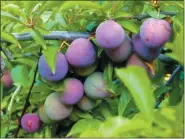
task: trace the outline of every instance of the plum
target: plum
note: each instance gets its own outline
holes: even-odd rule
[[[140,36],[143,43],[147,46],[151,48],[157,48],[163,46],[169,39],[171,35],[172,31],[170,24],[166,21],[162,19],[159,19],[149,18],[145,20],[142,24],[140,28]]]
[[[46,113],[46,114],[51,120],[58,121],[62,120],[68,117],[70,114],[72,110],[72,106],[70,104],[69,106],[62,103],[60,99],[60,94],[57,92],[55,92],[51,94],[46,98],[44,105],[44,110]]]
[[[56,70],[54,74],[52,72],[50,68],[46,62],[46,61],[43,54],[42,56],[41,56],[39,60],[38,66],[39,72],[42,78],[46,80],[55,82],[60,80],[64,78],[66,75],[68,71],[68,63],[66,59],[65,55],[59,52],[58,51],[56,58]]]
[[[125,34],[124,30],[119,24],[112,20],[108,20],[103,22],[97,27],[95,35],[96,36],[96,40],[98,45],[103,48],[107,48],[109,49],[119,47],[123,42],[125,38]]]
[[[118,47],[113,49],[105,49],[105,51],[108,57],[113,61],[119,63],[124,61],[127,60],[127,59],[130,55],[132,51],[132,42],[129,36],[127,35],[126,34],[124,42]]]
[[[84,95],[81,100],[77,103],[77,105],[80,109],[84,111],[88,111],[92,109],[96,106],[96,101],[91,99]]]
[[[74,67],[73,69],[76,74],[83,77],[86,76],[87,76],[94,72],[96,69],[99,63],[98,58],[92,65],[82,68],[76,68]]]
[[[93,73],[87,77],[84,83],[84,89],[87,96],[92,99],[103,99],[109,96],[111,94],[107,91],[103,77],[103,73],[101,72],[95,72]]]
[[[39,108],[38,113],[41,121],[46,124],[51,124],[55,122],[56,121],[51,120],[47,115],[44,109],[44,105],[41,105]]]
[[[96,52],[93,45],[88,39],[80,38],[75,40],[74,40],[68,48],[66,53],[66,57],[70,65],[71,65],[78,68],[86,67],[91,65],[95,62],[96,58]]]
[[[162,48],[152,48],[145,46],[142,42],[140,38],[140,36],[141,35],[137,34],[135,35],[134,36],[132,40],[133,44],[133,46],[135,51],[138,55],[139,56],[143,59],[147,61],[152,61],[156,59],[160,54],[162,50]]]
[[[27,113],[26,115],[25,113],[21,119],[21,125],[24,130],[30,133],[33,133],[39,130],[40,126],[40,122],[41,124],[40,120],[39,115],[35,113]]]
[[[145,69],[149,76],[150,77],[152,78],[154,74],[148,65],[135,53],[133,53],[129,58],[127,62],[126,66],[132,65],[139,66]]]
[[[7,69],[3,71],[3,76],[1,77],[1,81],[5,88],[8,89],[11,87],[12,87],[13,81],[11,76],[11,72]]]
[[[62,103],[67,105],[71,105],[75,104],[80,101],[80,100],[82,97],[84,93],[84,90],[83,85],[81,81],[75,78],[67,78],[66,80],[65,78],[64,85],[64,90],[61,94],[61,97],[60,98]]]

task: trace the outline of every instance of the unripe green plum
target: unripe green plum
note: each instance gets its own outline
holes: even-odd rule
[[[127,60],[130,55],[132,51],[132,42],[129,36],[127,35],[126,34],[124,42],[118,47],[113,49],[105,49],[105,51],[108,57],[113,61],[119,63],[124,61]]]
[[[77,105],[81,110],[85,111],[89,111],[93,109],[96,105],[96,101],[91,99],[84,95],[81,100],[77,103]]]
[[[56,92],[55,92],[51,94],[46,98],[44,105],[44,109],[48,117],[52,120],[59,121],[64,119],[68,117],[70,114],[72,110],[72,106],[70,105],[65,105],[61,102],[60,98],[60,94]]]
[[[47,115],[44,109],[44,105],[41,105],[39,108],[38,113],[41,121],[46,124],[51,124],[55,122],[56,121],[51,120]]]
[[[86,94],[89,98],[97,100],[98,99],[103,99],[109,96],[111,94],[107,91],[103,76],[103,73],[101,72],[95,72],[93,73],[87,77],[84,83],[84,89]]]
[[[125,38],[125,34],[124,30],[119,24],[112,20],[108,20],[103,22],[97,27],[96,32],[96,40],[98,45],[103,48],[108,49],[112,49],[120,46],[123,42]]]
[[[79,102],[82,97],[84,93],[84,90],[83,85],[81,81],[75,78],[67,78],[66,80],[65,78],[64,85],[64,91],[62,91],[61,96],[60,98],[62,103],[68,105],[73,105]]]
[[[145,69],[149,76],[150,77],[152,78],[154,75],[154,74],[148,65],[135,53],[133,53],[129,58],[127,62],[126,66],[135,65],[135,66],[139,66]]]
[[[82,68],[74,68],[76,67],[73,68],[75,73],[80,76],[84,77],[89,75],[95,71],[99,63],[98,58],[92,65]]]

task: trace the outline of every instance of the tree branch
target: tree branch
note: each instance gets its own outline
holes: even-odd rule
[[[26,111],[29,106],[29,100],[33,86],[34,86],[35,82],[38,69],[38,61],[37,64],[34,74],[34,77],[32,83],[28,92],[28,95],[27,95],[25,104],[21,115],[19,119],[19,124],[16,132],[14,137],[17,138],[19,131],[21,127],[21,119],[23,115],[24,115]],[[42,46],[39,53],[39,58],[40,58],[42,51]]]
[[[183,66],[179,65],[178,66],[173,72],[171,76],[167,82],[166,81],[165,86],[169,86],[173,80],[174,78],[177,74],[182,68],[182,67]],[[157,110],[159,106],[164,99],[165,95],[165,93],[163,93],[159,98],[155,105],[155,107]]]
[[[50,34],[44,34],[42,35],[45,40],[67,40],[72,41],[79,38],[88,38],[90,37],[90,33],[86,32],[76,32],[60,31],[51,31]],[[20,41],[26,41],[31,40],[33,39],[30,33],[28,32],[26,33],[21,34],[13,33],[13,34],[19,42]],[[6,42],[5,40],[1,39],[1,42]]]

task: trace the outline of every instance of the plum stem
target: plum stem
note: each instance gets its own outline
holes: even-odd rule
[[[179,64],[177,67],[173,72],[171,76],[167,82],[166,81],[165,86],[169,86],[172,82],[174,78],[177,74],[178,73],[178,71],[179,73],[182,68],[181,64],[180,66]],[[155,105],[155,107],[157,110],[159,106],[163,100],[164,100],[165,96],[166,93],[163,93],[159,98]]]
[[[38,61],[37,64],[34,74],[34,77],[31,85],[27,95],[23,110],[22,109],[22,113],[19,119],[19,123],[20,123],[22,117],[25,113],[27,109],[29,106],[29,100],[33,86],[34,86],[36,79],[38,68]],[[15,138],[17,138],[19,131],[21,127],[21,124],[19,124],[17,129],[15,133],[14,139]],[[42,53],[42,46],[40,49],[38,60],[39,62],[39,59]]]

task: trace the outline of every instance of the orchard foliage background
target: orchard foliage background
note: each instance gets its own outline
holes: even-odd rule
[[[13,81],[13,87],[6,90],[1,82],[1,137],[14,137],[17,133],[19,137],[64,137],[68,136],[73,137],[183,137],[184,121],[183,113],[184,101],[184,72],[182,68],[176,73],[169,85],[165,84],[169,77],[178,65],[184,67],[184,43],[183,39],[184,21],[183,9],[184,9],[183,1],[161,1],[157,2],[149,1],[75,1],[31,1],[1,1],[1,40],[2,38],[1,46],[2,50],[0,55],[3,57],[6,68],[10,70]],[[79,36],[91,37],[96,47],[99,57],[103,50],[97,46],[95,37],[93,37],[96,27],[102,22],[108,19],[115,19],[124,29],[127,34],[132,35],[137,34],[144,19],[149,17],[160,18],[164,18],[172,23],[173,34],[168,43],[167,42],[161,56],[152,63],[150,63],[151,68],[155,69],[155,76],[151,81],[148,77],[145,71],[138,67],[131,67],[125,68],[115,66],[109,59],[105,59],[106,67],[103,72],[104,78],[106,82],[108,90],[113,93],[113,97],[102,100],[96,108],[89,112],[85,112],[73,107],[73,113],[78,120],[75,122],[68,118],[52,125],[43,124],[37,133],[29,134],[19,127],[19,122],[22,112],[30,113],[37,112],[40,105],[43,104],[47,96],[52,92],[61,90],[63,86],[61,82],[52,84],[43,80],[37,71],[37,64],[41,53],[43,53],[49,66],[55,71],[56,58],[55,57],[57,51],[65,53],[71,41]],[[72,37],[68,36],[68,32],[64,40],[44,40],[42,34],[48,35],[52,31],[86,32],[81,34],[74,33]],[[33,39],[26,39],[25,36],[28,31]],[[155,102],[160,102],[159,109],[155,109]],[[165,96],[163,101],[161,102],[161,96]]]

